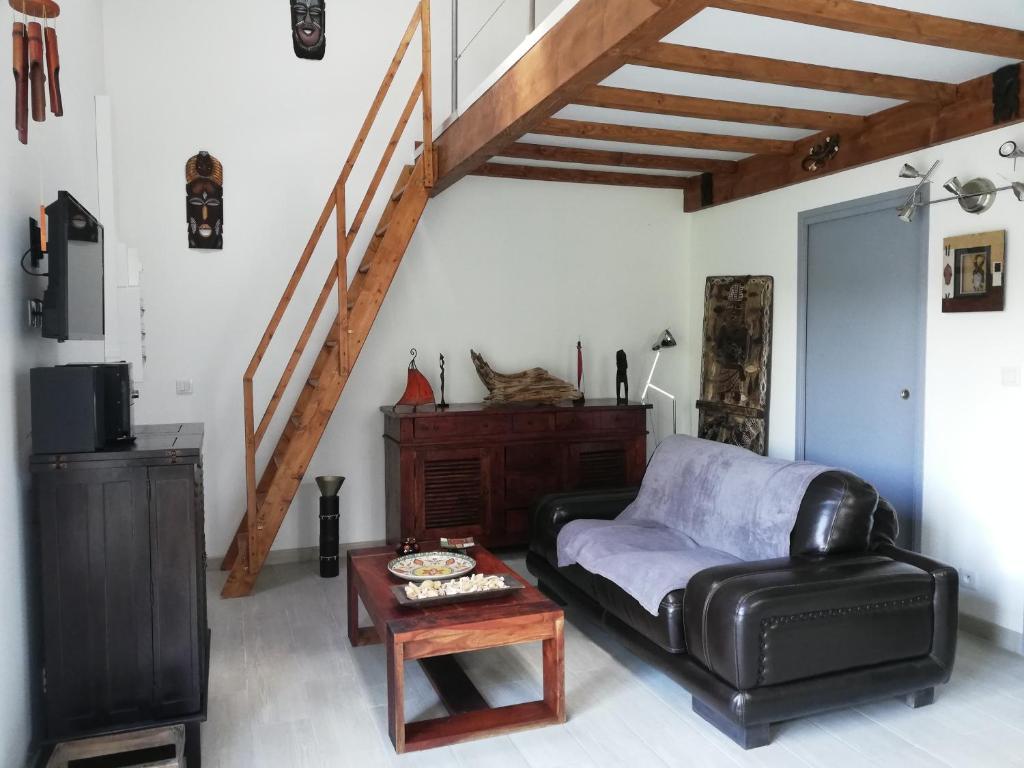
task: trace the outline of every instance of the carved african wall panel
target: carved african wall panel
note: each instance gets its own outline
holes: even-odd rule
[[[763,455],[767,455],[770,396],[770,374],[773,307],[773,278],[769,276],[708,277],[706,284],[700,398],[697,403],[699,415],[698,437],[743,447]]]

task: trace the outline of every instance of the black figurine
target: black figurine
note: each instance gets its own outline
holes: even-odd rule
[[[624,405],[628,404],[628,384],[627,373],[628,365],[625,351],[620,349],[616,354],[617,373],[616,374],[616,405]]]
[[[441,393],[441,399],[437,406],[440,409],[445,409],[449,408],[449,404],[445,400],[445,358],[442,353],[440,356],[440,371]]]

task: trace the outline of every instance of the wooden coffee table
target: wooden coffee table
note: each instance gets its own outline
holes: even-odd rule
[[[468,551],[477,561],[476,573],[504,575],[526,584],[526,588],[494,599],[443,606],[405,608],[399,605],[390,587],[406,583],[390,575],[385,566],[396,555],[390,547],[349,551],[348,556],[348,635],[353,646],[386,642],[389,725],[390,737],[398,753],[432,748],[511,731],[565,722],[563,611],[484,548],[476,547]],[[537,641],[543,641],[543,700],[492,709],[466,675],[454,654]],[[409,723],[405,722],[403,662],[419,660],[450,716]],[[374,626],[359,628],[358,603],[361,598]],[[424,552],[436,549],[433,542],[421,546]]]

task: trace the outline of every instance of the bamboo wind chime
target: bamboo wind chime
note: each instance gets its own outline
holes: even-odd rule
[[[28,118],[30,101],[33,122],[42,122],[46,120],[47,87],[48,83],[50,109],[54,116],[63,116],[63,108],[59,77],[60,65],[56,28],[50,26],[50,21],[56,19],[60,12],[59,5],[51,0],[8,0],[9,4],[23,19],[14,21],[12,32],[13,72],[15,83],[15,125],[21,144],[28,144]],[[31,17],[42,21],[29,21]]]

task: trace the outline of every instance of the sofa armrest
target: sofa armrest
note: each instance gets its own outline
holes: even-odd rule
[[[884,544],[877,547],[875,551],[896,560],[916,567],[927,572],[931,575],[935,585],[933,604],[933,612],[935,628],[932,652],[932,656],[947,671],[947,679],[952,670],[955,659],[958,629],[958,618],[959,576],[956,569],[920,554],[901,549],[892,544]]]
[[[532,511],[530,523],[530,551],[543,557],[554,566],[557,566],[557,536],[562,527],[575,519],[615,519],[637,496],[640,488],[628,488],[562,493],[545,496],[537,503]]]
[[[931,572],[882,554],[867,555],[790,558],[718,566],[699,572],[690,580],[684,595],[684,624],[687,647],[697,662],[740,691],[895,661],[931,655],[934,631],[933,613],[936,585]]]

